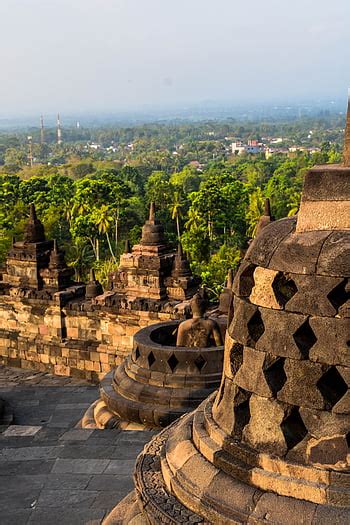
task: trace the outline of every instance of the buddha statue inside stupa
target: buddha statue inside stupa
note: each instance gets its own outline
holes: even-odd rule
[[[164,427],[194,408],[219,386],[223,362],[223,346],[220,326],[215,320],[205,316],[207,301],[203,290],[194,296],[190,302],[193,318],[182,322],[175,320],[167,321],[142,328],[133,336],[133,350],[119,366],[104,377],[100,386],[100,399],[91,406],[85,415],[82,424],[84,428],[115,428],[131,430],[138,430]]]
[[[203,297],[198,293],[193,296],[190,303],[192,314],[192,318],[181,322],[177,331],[177,335],[176,346],[185,347],[202,347],[219,346],[223,345],[220,329],[216,321],[204,317],[207,305],[207,303]]]

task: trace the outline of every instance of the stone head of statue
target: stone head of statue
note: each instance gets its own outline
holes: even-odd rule
[[[196,293],[192,298],[190,302],[191,309],[192,313],[192,317],[203,317],[206,310],[207,303],[203,297],[198,293]]]

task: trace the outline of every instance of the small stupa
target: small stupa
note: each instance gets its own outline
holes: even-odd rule
[[[56,240],[53,241],[53,249],[51,252],[48,267],[41,271],[41,276],[43,280],[44,287],[53,291],[61,291],[73,284],[72,279],[75,270],[71,267],[67,266],[65,259],[65,254],[63,250],[59,248]]]
[[[86,286],[85,298],[88,299],[93,299],[103,293],[103,288],[101,284],[96,278],[95,274],[95,270],[92,268],[90,271],[90,279],[87,285]]]
[[[272,216],[271,211],[270,199],[268,198],[266,200],[265,198],[264,211],[263,215],[260,218],[256,228],[255,235],[256,236],[258,236],[265,227],[269,224],[274,221],[274,217]]]
[[[43,269],[48,267],[51,252],[53,248],[53,241],[46,239],[43,225],[37,217],[35,205],[31,204],[29,210],[29,218],[27,223],[22,241],[14,241],[7,258],[6,263],[6,272],[3,276],[3,282],[10,286],[28,288],[36,290],[40,290],[44,285],[40,272]]]
[[[178,244],[178,249],[173,261],[173,265],[170,277],[166,278],[165,283],[168,296],[170,300],[178,300],[182,301],[191,298],[197,290],[201,280],[197,277],[193,276],[188,259],[183,251],[180,241]]]
[[[43,290],[48,294],[52,294],[63,290],[73,285],[72,277],[74,274],[74,270],[66,264],[64,251],[58,247],[56,240],[46,240],[44,226],[38,218],[36,212],[35,205],[31,204],[29,210],[29,218],[24,233],[22,241],[14,241],[8,255],[6,262],[6,273],[3,274],[2,283],[6,286],[34,294]]]
[[[163,226],[156,216],[156,208],[154,202],[150,202],[149,217],[142,229],[141,243],[134,245],[131,249],[129,241],[126,241],[124,252],[121,256],[118,270],[110,274],[108,287],[109,291],[106,298],[107,302],[118,302],[118,295],[122,304],[137,305],[146,301],[151,309],[151,302],[159,310],[168,302],[180,302],[190,299],[196,292],[200,283],[200,279],[193,276],[187,259],[179,243],[177,253],[166,240]],[[110,292],[115,293],[114,297]]]

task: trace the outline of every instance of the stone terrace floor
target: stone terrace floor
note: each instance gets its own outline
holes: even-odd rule
[[[11,404],[14,415],[14,424],[6,429],[0,427],[0,525],[45,524],[100,524],[103,518],[133,487],[132,476],[135,458],[154,433],[148,432],[80,429],[75,428],[88,406],[98,397],[98,388],[86,382],[24,370],[0,366],[0,396]]]

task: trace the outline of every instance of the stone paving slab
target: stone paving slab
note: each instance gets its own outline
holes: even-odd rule
[[[94,459],[57,459],[53,467],[52,472],[57,473],[87,474],[99,474],[103,472],[106,468],[109,462],[109,459]]]
[[[10,437],[19,437],[32,436],[36,434],[43,427],[39,426],[34,426],[16,425],[12,425],[7,428],[5,432],[3,432],[3,436]]]
[[[29,523],[32,525],[47,525],[50,523],[54,524],[73,525],[97,525],[101,523],[105,514],[105,511],[100,509],[81,509],[77,508],[65,509],[55,508],[45,509],[39,508],[33,510],[26,522],[21,522],[26,524]],[[9,521],[9,525],[13,525],[13,522]]]
[[[6,510],[6,509],[1,511],[1,525],[26,525],[28,522],[32,513],[31,509],[22,510],[16,511],[18,510]]]
[[[118,474],[118,476],[129,476],[130,471],[132,471],[134,466],[134,461],[132,460],[111,460],[104,471],[104,474]]]
[[[94,431],[93,429],[84,429],[74,428],[74,429],[66,431],[60,438],[60,440],[69,441],[86,441],[91,435]]]
[[[99,525],[104,517],[133,488],[132,475],[136,457],[154,433],[148,432],[82,429],[77,426],[86,409],[98,396],[98,388],[84,381],[0,366],[0,396],[10,403],[14,414],[14,425],[0,429],[0,525],[53,525],[57,524],[70,525]]]

